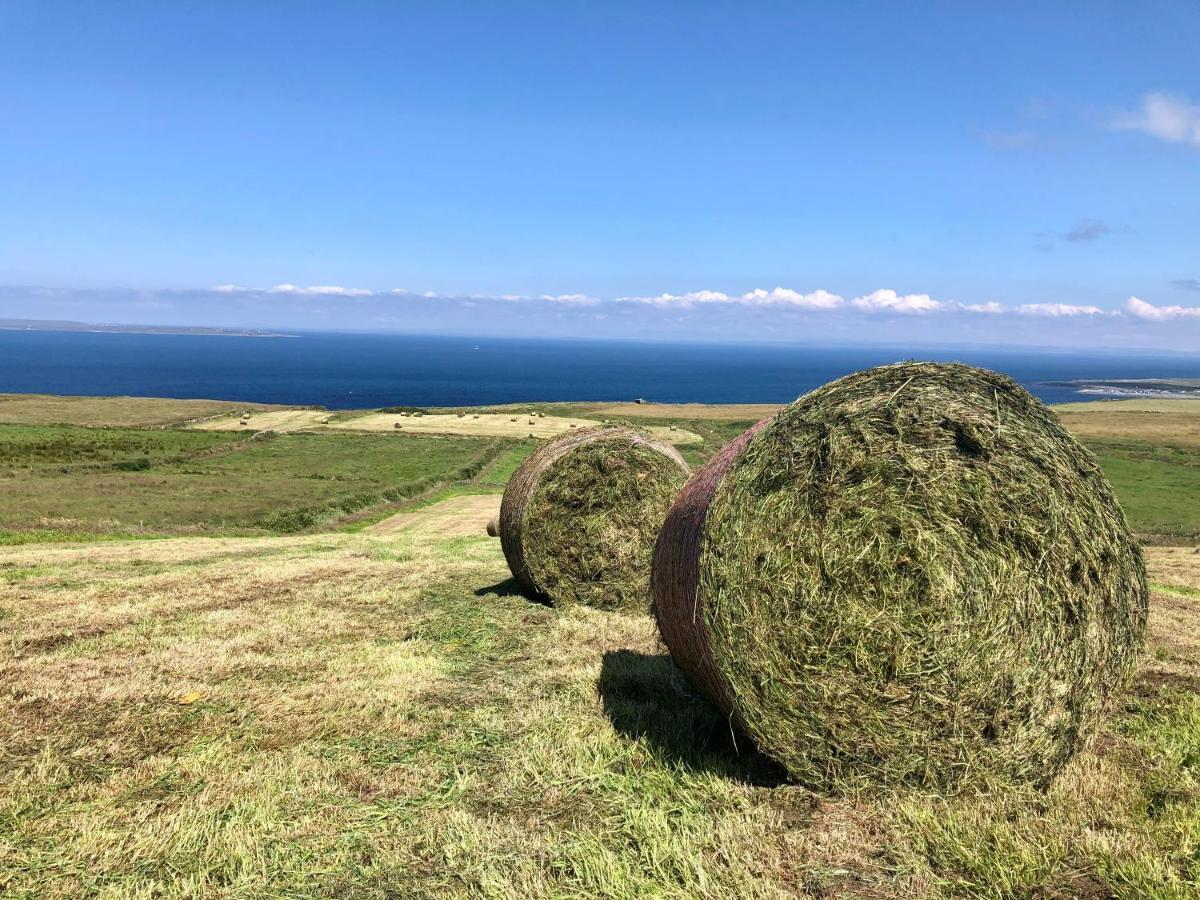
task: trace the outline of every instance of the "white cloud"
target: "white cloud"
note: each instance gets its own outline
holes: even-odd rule
[[[840,306],[845,302],[842,297],[821,289],[805,294],[784,287],[777,287],[768,292],[764,289],[756,289],[742,295],[740,300],[756,305],[765,305],[780,304],[813,309],[832,309]]]
[[[559,295],[541,295],[539,299],[550,302],[571,304],[590,305],[599,302],[597,299],[585,294],[561,294]]]
[[[1114,129],[1137,131],[1169,142],[1190,144],[1200,148],[1200,107],[1191,103],[1185,97],[1164,92],[1150,92],[1143,97],[1141,108],[1135,111],[1123,113],[1114,118],[1111,124]]]
[[[810,309],[833,309],[845,303],[842,297],[820,289],[806,294],[780,286],[769,291],[759,288],[740,295],[729,295],[720,291],[703,290],[679,294],[664,293],[656,296],[629,296],[617,298],[621,302],[633,302],[666,307],[691,307],[697,304],[738,304],[760,306],[785,306]]]
[[[553,304],[564,308],[598,306],[607,302],[640,304],[669,309],[690,309],[701,305],[802,310],[818,312],[852,311],[867,314],[942,314],[1015,315],[1060,318],[1092,316],[1121,316],[1123,312],[1103,309],[1097,306],[1060,303],[1032,303],[1011,307],[994,300],[976,303],[936,300],[926,293],[901,294],[892,289],[880,289],[849,300],[821,288],[807,293],[780,286],[770,289],[758,288],[739,294],[729,294],[714,290],[698,290],[680,294],[664,293],[652,296],[624,296],[608,301],[583,293],[543,294],[445,294],[432,291],[417,293],[398,288],[378,292],[335,285],[299,286],[288,282],[266,288],[245,287],[233,284],[217,285],[209,290],[218,294],[281,295],[299,297],[410,297],[476,305],[489,302]],[[1154,306],[1132,296],[1126,303],[1126,313],[1137,319],[1159,321],[1188,317],[1200,317],[1200,307]]]
[[[371,296],[372,292],[366,289],[350,288],[334,285],[321,285],[302,287],[288,283],[282,283],[267,289],[265,293],[278,294],[317,295],[352,296]]]
[[[922,313],[940,310],[945,305],[925,294],[898,295],[896,291],[889,289],[881,289],[850,301],[851,305],[861,310],[908,313]]]
[[[1182,318],[1200,318],[1200,307],[1186,307],[1177,305],[1167,306],[1156,306],[1136,297],[1130,297],[1127,301],[1125,307],[1130,314],[1138,318],[1151,321],[1167,321]]]
[[[617,302],[632,302],[665,307],[690,307],[697,303],[724,303],[733,302],[733,298],[721,292],[706,290],[677,295],[668,293],[652,296],[625,296],[617,298]]]
[[[1023,315],[1049,317],[1054,318],[1102,315],[1106,312],[1095,305],[1077,305],[1057,303],[1034,303],[1019,305],[1017,312]]]
[[[1007,312],[1007,308],[1001,303],[994,301],[987,301],[987,302],[976,304],[969,304],[960,306],[961,309],[968,312],[986,314],[1001,314]]]

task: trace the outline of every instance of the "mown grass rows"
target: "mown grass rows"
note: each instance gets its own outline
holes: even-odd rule
[[[1103,735],[1047,792],[1016,790],[948,797],[912,792],[826,798],[787,782],[687,686],[664,652],[649,617],[533,605],[515,592],[496,544],[482,537],[435,541],[415,530],[383,539],[367,534],[158,542],[81,548],[29,547],[3,551],[11,583],[0,580],[0,691],[8,713],[0,724],[0,894],[15,896],[304,896],[523,897],[1060,896],[1189,897],[1200,891],[1200,704],[1193,686],[1200,673],[1200,615],[1193,600],[1156,594],[1151,656]]]

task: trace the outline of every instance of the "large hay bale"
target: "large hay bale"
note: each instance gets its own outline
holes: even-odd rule
[[[1148,594],[1142,556],[1109,485],[1092,457],[1042,404],[1008,378],[967,366],[907,363],[850,375],[807,395],[737,438],[691,479],[672,508],[655,549],[653,584],[659,626],[673,657],[697,688],[797,780],[825,789],[842,790],[875,784],[907,784],[949,788],[1000,781],[1045,784],[1093,735],[1106,707],[1132,671],[1145,634]]]
[[[558,605],[580,603],[603,608],[650,609],[649,570],[654,541],[672,501],[690,473],[677,450],[629,427],[600,427],[574,432],[538,447],[513,474],[503,496],[499,525],[504,553],[513,574],[530,594]]]

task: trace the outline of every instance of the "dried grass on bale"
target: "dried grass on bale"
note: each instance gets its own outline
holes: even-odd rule
[[[1085,743],[1134,668],[1145,635],[1148,593],[1141,552],[1096,461],[1040,402],[1006,377],[960,365],[907,363],[850,375],[807,395],[738,438],[692,478],[669,513],[655,551],[653,582],[659,626],[676,662],[737,726],[800,781],[834,792],[872,785],[918,785],[947,789],[1009,781],[1045,785]]]
[[[580,603],[607,609],[649,610],[650,603],[649,570],[653,545],[670,504],[690,473],[678,451],[631,427],[598,427],[576,431],[540,446],[520,466],[509,481],[502,502],[499,525],[503,548],[511,571],[528,593],[558,605]]]

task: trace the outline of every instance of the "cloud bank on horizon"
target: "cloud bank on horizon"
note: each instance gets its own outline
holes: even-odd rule
[[[884,288],[849,297],[823,289],[757,288],[735,293],[710,290],[601,298],[582,293],[550,294],[446,294],[397,288],[381,290],[329,284],[302,285],[285,283],[262,287],[225,284],[203,289],[123,290],[0,287],[0,319],[64,319],[100,323],[466,334],[497,336],[819,343],[824,340],[875,342],[901,341],[949,344],[958,342],[1038,345],[1132,347],[1193,350],[1200,345],[1200,305],[1156,304],[1132,295],[1119,307],[1057,302],[1005,303],[996,300],[965,302]]]
[[[1099,306],[1049,302],[1009,305],[996,301],[973,303],[934,299],[927,294],[901,294],[891,289],[879,289],[865,295],[848,299],[823,289],[805,292],[779,286],[769,290],[758,288],[737,295],[714,290],[700,290],[677,294],[665,293],[649,296],[620,296],[607,301],[581,293],[552,295],[486,294],[452,295],[428,291],[419,294],[400,288],[381,291],[332,285],[302,286],[285,283],[265,288],[254,288],[225,284],[212,287],[212,292],[220,294],[364,297],[413,297],[459,301],[534,302],[583,306],[600,306],[606,304],[633,304],[672,309],[690,309],[700,305],[771,307],[811,311],[834,311],[925,315],[937,313],[953,313],[1068,318],[1084,316],[1123,316],[1156,322],[1185,318],[1200,318],[1200,306],[1156,305],[1131,295],[1121,309],[1104,309]]]

